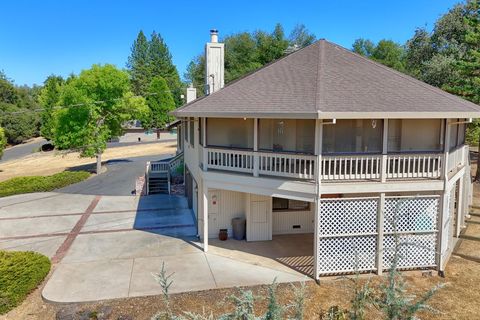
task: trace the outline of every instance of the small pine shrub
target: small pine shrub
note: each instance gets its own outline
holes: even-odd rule
[[[51,265],[50,260],[45,256],[41,254],[33,252],[22,252],[0,251],[0,314],[4,314],[12,309],[22,302],[29,293],[38,286],[38,285],[46,276],[49,273]]]

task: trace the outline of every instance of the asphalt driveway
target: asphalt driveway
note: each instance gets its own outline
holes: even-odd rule
[[[158,294],[162,291],[151,274],[159,272],[163,263],[168,272],[175,272],[174,282],[171,288],[171,293],[228,287],[271,283],[274,277],[280,282],[305,280],[305,275],[271,259],[244,253],[238,254],[234,251],[212,245],[208,255],[202,252],[197,243],[195,221],[184,197],[163,195],[143,197],[56,193],[37,193],[10,197],[0,199],[0,249],[13,250],[32,250],[41,252],[52,259],[54,271],[43,290],[43,298],[53,302],[80,302]]]

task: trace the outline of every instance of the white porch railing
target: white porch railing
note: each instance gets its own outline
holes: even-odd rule
[[[466,146],[461,146],[449,152],[448,157],[448,172],[450,172],[456,168],[465,164],[465,159],[467,159],[468,155],[468,147]]]
[[[238,150],[224,149],[208,148],[207,155],[207,169],[216,169],[232,171],[241,172],[253,173],[253,169],[254,167],[253,163],[254,161],[253,152],[249,151]]]
[[[429,178],[436,179],[441,177],[441,173],[443,154],[399,154],[395,155],[387,155],[386,174],[387,179],[397,179],[420,178]]]
[[[350,156],[322,156],[320,175],[322,180],[330,181],[339,180],[358,180],[379,179],[381,176],[381,171],[382,155],[352,155]]]
[[[289,177],[304,179],[314,179],[315,175],[314,174],[316,156],[308,155],[288,154],[264,152],[258,152],[259,162],[259,174],[278,176]]]
[[[356,155],[322,155],[319,170],[319,178],[326,182],[335,181],[380,180],[382,181],[400,179],[439,179],[442,175],[444,163],[444,153],[439,153],[420,154]],[[207,170],[213,169],[254,174],[285,177],[310,180],[315,179],[315,162],[318,156],[310,155],[269,152],[256,152],[248,150],[242,150],[215,148],[206,148],[206,166],[202,166]],[[449,158],[453,161],[448,165],[452,169],[465,162],[465,147],[453,151]]]

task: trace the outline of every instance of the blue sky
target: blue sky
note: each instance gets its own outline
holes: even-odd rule
[[[216,27],[220,32],[220,36],[241,31],[252,31],[256,29],[272,30],[276,22],[282,23],[288,33],[295,24],[303,23],[319,38],[324,38],[349,48],[356,38],[363,37],[377,41],[384,38],[402,42],[410,38],[416,27],[426,26],[430,30],[436,19],[459,1],[453,0],[354,1],[350,0],[336,1],[332,0],[310,1],[297,0],[293,1],[201,1],[91,0],[36,1],[18,0],[3,0],[0,9],[0,68],[19,85],[26,84],[40,84],[51,73],[66,76],[71,73],[77,73],[95,63],[112,63],[123,69],[129,54],[131,45],[140,29],[149,35],[154,29],[163,36],[169,47],[181,76],[192,57],[202,52],[204,44],[209,39],[208,30]]]

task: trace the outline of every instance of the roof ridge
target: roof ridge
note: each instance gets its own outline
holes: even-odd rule
[[[324,82],[322,78],[324,77],[322,77],[324,70],[324,51],[325,41],[326,40],[323,39],[319,40],[318,56],[317,61],[317,66],[316,83],[317,81],[315,96],[315,106],[317,113],[321,110],[320,106],[322,105],[324,93]]]
[[[439,88],[432,85],[426,83],[409,75],[384,65],[376,61],[345,48],[341,46],[331,42],[327,40],[323,40],[331,45],[357,57],[368,62],[369,63],[388,71],[392,72],[397,75],[415,84],[416,85],[420,85],[425,88],[436,93],[438,93],[455,102],[461,101],[463,103],[469,105],[473,105],[480,108],[480,106],[472,102],[449,93]],[[475,111],[479,111],[477,108]]]

